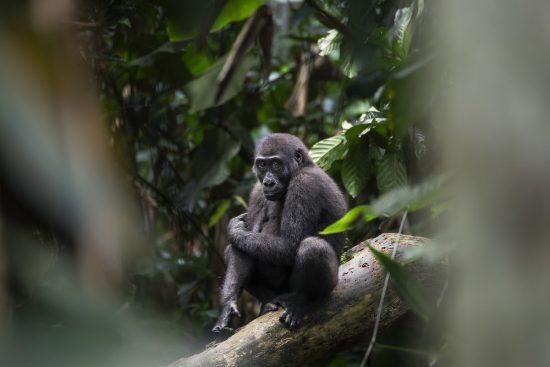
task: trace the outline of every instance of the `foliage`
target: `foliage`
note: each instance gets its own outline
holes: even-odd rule
[[[95,74],[103,111],[120,164],[137,190],[152,247],[151,255],[132,279],[138,289],[134,303],[155,298],[158,307],[174,312],[185,321],[201,320],[206,330],[216,314],[216,295],[223,266],[224,231],[228,218],[243,211],[245,200],[254,182],[250,167],[255,141],[270,132],[288,132],[300,136],[311,149],[310,156],[346,190],[354,209],[322,232],[326,234],[349,230],[350,244],[392,227],[395,215],[404,210],[441,209],[440,179],[425,180],[434,174],[432,130],[425,113],[433,99],[415,96],[415,80],[431,66],[423,22],[424,1],[341,1],[267,2],[258,0],[198,1],[153,0],[88,1],[79,13],[82,22],[92,27],[76,25],[83,47],[82,53]],[[409,103],[411,96],[420,101]]]

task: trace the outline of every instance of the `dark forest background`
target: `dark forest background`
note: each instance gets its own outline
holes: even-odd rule
[[[442,190],[447,178],[439,168],[438,128],[427,113],[444,96],[448,79],[433,68],[438,59],[431,36],[436,28],[430,2],[394,0],[367,1],[157,0],[105,0],[79,2],[14,2],[6,5],[2,17],[2,49],[8,56],[1,73],[3,155],[17,158],[17,167],[2,161],[3,235],[7,248],[4,275],[9,282],[4,303],[9,322],[21,326],[19,338],[40,339],[40,351],[61,364],[88,356],[91,364],[101,355],[117,354],[121,360],[144,361],[136,349],[146,352],[150,360],[164,362],[200,349],[213,338],[209,332],[217,315],[218,291],[224,271],[223,251],[227,243],[226,227],[230,218],[247,210],[248,193],[256,180],[251,170],[254,143],[271,131],[297,134],[311,150],[311,157],[345,189],[352,211],[329,230],[348,231],[347,248],[383,232],[397,232],[404,210],[409,213],[403,232],[432,237],[448,204]],[[407,322],[390,333],[385,357],[378,358],[379,365],[395,363],[395,357],[405,366],[427,356],[397,343],[411,332]],[[357,365],[367,345],[358,345],[353,351],[335,357],[330,366]],[[246,312],[241,324],[254,318],[259,306],[246,294],[240,307]],[[409,298],[414,312],[423,313],[412,287]],[[429,73],[437,87],[429,89],[419,82]],[[76,348],[61,358],[57,352],[73,342]],[[33,356],[19,356],[16,348],[7,355],[33,361]],[[431,255],[440,259],[446,251],[432,251]],[[83,352],[83,344],[95,346]]]

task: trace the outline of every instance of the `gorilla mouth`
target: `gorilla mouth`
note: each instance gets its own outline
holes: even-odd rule
[[[269,200],[276,200],[280,198],[281,196],[281,190],[264,190],[264,196]]]

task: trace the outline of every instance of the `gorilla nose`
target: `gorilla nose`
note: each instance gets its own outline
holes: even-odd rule
[[[273,180],[267,179],[263,181],[263,185],[267,188],[271,188],[275,185],[275,181]]]

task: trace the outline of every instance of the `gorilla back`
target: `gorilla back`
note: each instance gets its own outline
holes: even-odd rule
[[[272,134],[261,140],[256,149],[253,169],[258,180],[250,195],[249,211],[232,219],[228,227],[230,243],[226,250],[227,269],[221,292],[221,307],[219,317],[213,332],[231,331],[228,325],[231,315],[240,315],[235,302],[244,288],[262,302],[261,313],[285,308],[279,320],[290,329],[298,327],[306,315],[321,301],[328,296],[337,283],[339,258],[344,240],[343,234],[320,236],[318,232],[345,214],[347,206],[344,196],[333,180],[311,160],[304,145],[297,137],[287,134]]]

